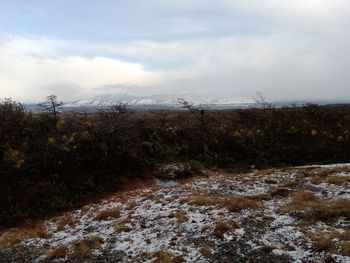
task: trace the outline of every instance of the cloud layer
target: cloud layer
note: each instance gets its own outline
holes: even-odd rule
[[[155,93],[200,93],[251,98],[258,90],[274,100],[343,100],[350,99],[349,76],[347,70],[350,65],[350,2],[343,0],[244,0],[223,0],[215,2],[204,0],[171,1],[149,0],[147,4],[132,0],[127,4],[117,1],[109,1],[109,8],[88,0],[86,6],[75,3],[70,14],[63,14],[64,8],[56,0],[49,3],[33,1],[37,6],[35,19],[30,13],[18,23],[6,24],[0,37],[0,97],[11,97],[24,101],[37,101],[54,92],[64,100],[92,96],[105,91],[105,87],[119,87],[115,90],[137,95]],[[82,20],[88,19],[87,14],[92,17],[88,22],[90,33],[87,38],[85,23],[77,21],[67,32],[60,33],[54,19],[50,17],[53,7],[57,8],[58,18],[69,20],[77,16]],[[119,21],[109,13],[108,9],[135,15],[131,17],[120,16],[125,20]],[[51,22],[51,28],[37,28],[38,19]],[[22,10],[9,2],[7,12],[19,15],[13,10]],[[114,29],[120,29],[120,34],[112,33]]]

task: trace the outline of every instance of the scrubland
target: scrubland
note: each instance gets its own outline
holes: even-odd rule
[[[350,162],[350,107],[322,107],[315,105],[281,108],[265,107],[257,109],[214,111],[197,108],[187,104],[183,111],[163,111],[133,112],[125,105],[120,104],[92,114],[81,111],[54,115],[49,112],[31,113],[22,104],[9,100],[1,100],[0,108],[0,229],[6,230],[11,227],[23,227],[67,211],[74,210],[119,191],[132,191],[139,182],[152,184],[154,177],[162,180],[181,179],[199,176],[203,170],[218,170],[234,174],[263,168],[295,166],[299,165]],[[320,219],[327,222],[334,218],[348,217],[347,201],[324,199],[305,191],[295,193],[289,188],[298,187],[298,176],[287,185],[271,189],[268,196],[234,194],[226,196],[203,189],[190,192],[182,202],[188,203],[192,210],[199,209],[204,205],[227,211],[234,214],[243,211],[258,211],[264,208],[263,202],[270,202],[269,198],[290,197],[290,202],[280,207],[280,212],[291,214],[299,219],[305,217],[310,222]],[[348,177],[332,173],[329,177],[327,169],[311,176],[302,175],[314,184],[341,187],[349,183]],[[117,220],[124,212],[113,206],[94,215],[96,221]],[[65,216],[58,225],[58,230],[63,231],[68,223],[73,229],[80,221],[73,216]],[[70,244],[61,244],[49,251],[50,259],[71,250]],[[24,231],[24,235],[39,238],[47,234],[39,225]],[[180,223],[191,217],[189,212],[181,210],[172,211],[173,219]],[[216,238],[222,239],[227,228],[224,223],[216,226]],[[112,228],[121,233],[133,228],[126,222]],[[313,238],[319,241],[321,247],[334,248],[314,233]],[[249,177],[242,176],[241,180],[246,183],[243,191],[249,191]],[[238,228],[239,222],[229,221],[230,229]],[[204,244],[201,250],[208,254],[210,245]],[[130,209],[135,209],[139,202],[129,202]],[[266,244],[265,251],[273,249],[273,244]],[[275,178],[265,178],[273,186]],[[76,247],[90,247],[85,244]],[[343,244],[345,252],[349,247]],[[342,232],[335,236],[347,235]],[[164,258],[168,253],[160,253]]]

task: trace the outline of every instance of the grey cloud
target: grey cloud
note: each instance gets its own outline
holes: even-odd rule
[[[61,100],[70,100],[71,98],[75,98],[83,95],[81,92],[81,87],[77,86],[76,84],[66,83],[56,83],[58,84],[49,85],[40,87],[41,93],[42,95],[47,94],[44,96],[47,96],[53,94],[57,95]]]
[[[40,93],[54,93],[68,97],[85,97],[96,94],[109,93],[124,93],[134,95],[157,93],[217,93],[250,98],[259,90],[271,99],[285,100],[314,99],[350,100],[349,75],[350,59],[350,2],[345,0],[247,0],[243,1],[233,0],[210,1],[206,0],[183,0],[173,1],[151,0],[137,4],[138,8],[151,17],[150,13],[161,14],[145,27],[137,23],[125,28],[126,33],[136,28],[136,32],[151,31],[141,35],[140,39],[127,39],[110,41],[59,39],[17,39],[11,54],[0,55],[0,76],[5,84],[17,86],[0,94],[20,93],[25,85],[34,90],[40,84]],[[42,57],[49,58],[40,68],[32,65],[31,61],[40,61]],[[18,70],[21,66],[25,69],[17,76]],[[0,45],[4,42],[0,34]]]

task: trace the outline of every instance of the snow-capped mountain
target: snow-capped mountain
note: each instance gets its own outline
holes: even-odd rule
[[[150,96],[138,96],[118,94],[108,94],[106,95],[102,95],[90,98],[86,98],[64,103],[66,108],[85,107],[104,107],[114,105],[120,103],[127,103],[131,107],[138,107],[142,108],[143,106],[148,108],[153,106],[154,108],[161,107],[181,107],[181,101],[187,101],[192,104],[196,105],[200,105],[216,107],[246,107],[249,105],[251,106],[255,104],[253,100],[249,99],[241,98],[227,98],[201,95],[187,94],[154,95]]]

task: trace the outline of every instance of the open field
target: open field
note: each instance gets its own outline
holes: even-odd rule
[[[0,262],[145,262],[303,262],[350,262],[350,165],[333,165],[261,170],[254,170],[242,173],[229,173],[220,171],[204,170],[200,175],[180,180],[155,180],[153,184],[138,185],[136,189],[120,191],[100,201],[69,212],[35,223],[4,231],[0,238]]]

